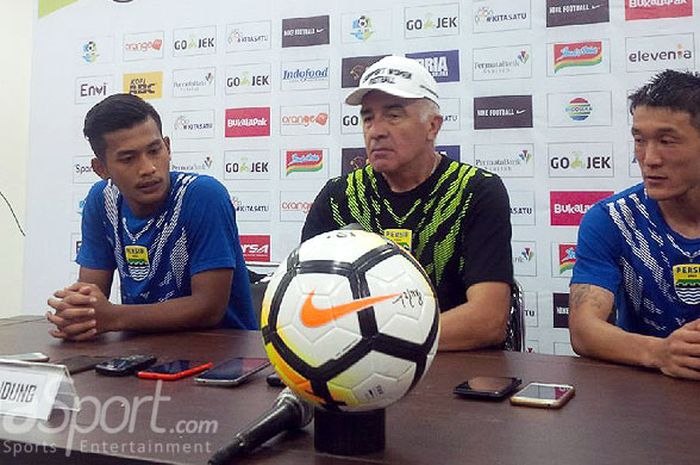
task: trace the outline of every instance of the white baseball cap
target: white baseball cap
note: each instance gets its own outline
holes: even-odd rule
[[[439,105],[436,81],[427,69],[417,61],[406,57],[392,55],[384,57],[367,68],[361,76],[358,87],[346,97],[345,103],[349,105],[361,105],[363,97],[371,91],[376,90],[402,98],[412,99],[427,98]]]

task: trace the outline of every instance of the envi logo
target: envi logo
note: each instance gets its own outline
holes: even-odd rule
[[[579,192],[565,191],[554,191],[550,193],[550,218],[552,226],[578,226],[583,216],[595,203],[612,195],[614,191],[583,191]]]

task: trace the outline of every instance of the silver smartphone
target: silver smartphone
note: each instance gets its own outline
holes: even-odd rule
[[[251,375],[262,370],[270,365],[269,359],[263,358],[239,357],[227,361],[213,367],[195,378],[195,382],[205,384],[220,386],[235,386],[240,384],[247,380]]]
[[[45,362],[49,361],[49,356],[40,352],[33,352],[29,353],[14,354],[4,355],[0,355],[0,359],[9,360],[21,361],[36,362]]]

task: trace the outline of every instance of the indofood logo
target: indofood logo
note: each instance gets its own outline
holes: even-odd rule
[[[374,31],[371,18],[365,15],[363,15],[358,18],[352,21],[352,30],[350,34],[357,39],[362,41],[366,41],[373,35]]]
[[[91,40],[84,44],[82,49],[83,51],[82,59],[87,63],[94,63],[98,58],[100,56],[98,52],[98,46],[96,42]]]
[[[311,89],[328,88],[329,84],[329,64],[328,60],[316,60],[314,61],[283,63],[281,71],[282,86],[282,90],[292,90]]]
[[[286,175],[288,176],[295,172],[315,172],[320,171],[323,167],[323,150],[306,150],[296,151],[287,151],[285,156],[286,166]]]
[[[565,110],[567,114],[572,120],[577,121],[582,121],[587,119],[591,114],[593,110],[592,106],[589,101],[584,98],[580,97],[576,97],[570,101]]]
[[[603,45],[601,41],[588,42],[557,44],[554,45],[554,70],[555,74],[561,70],[568,67],[585,67],[598,65],[602,62],[603,52]]]

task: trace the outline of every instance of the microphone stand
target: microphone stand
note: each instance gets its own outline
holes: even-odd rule
[[[314,446],[317,451],[338,455],[344,455],[348,456],[372,453],[384,450],[385,446],[385,409],[380,409],[363,412],[335,412],[316,407],[314,413]]]

